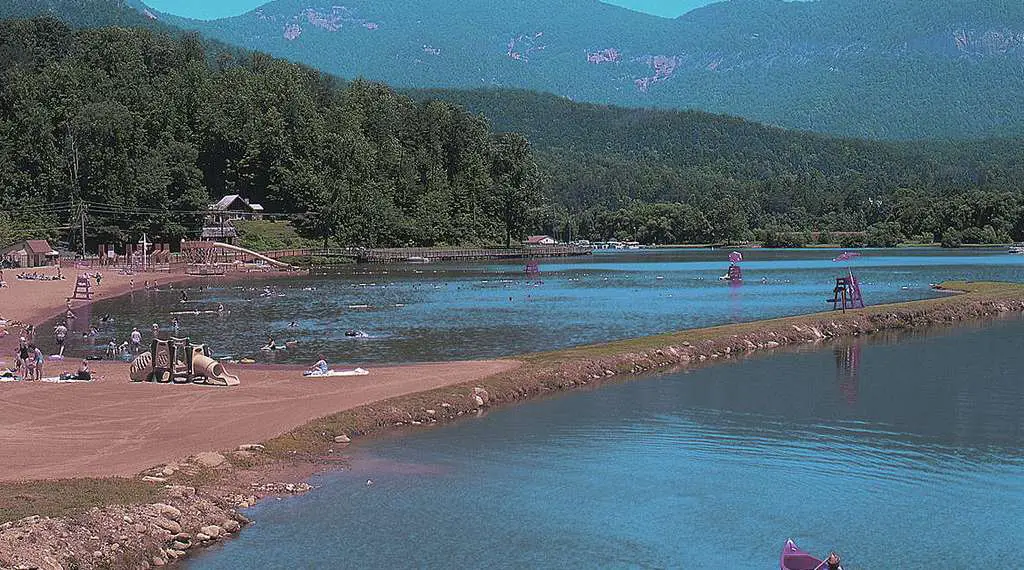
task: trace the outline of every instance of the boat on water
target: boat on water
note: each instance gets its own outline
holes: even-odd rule
[[[817,570],[825,565],[823,561],[798,548],[792,540],[788,539],[783,547],[780,559],[780,570]]]
[[[1009,248],[1008,253],[1011,254],[1024,254],[1024,244],[1015,244]]]

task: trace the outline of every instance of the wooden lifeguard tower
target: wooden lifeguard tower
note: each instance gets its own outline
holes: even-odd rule
[[[846,275],[837,277],[832,298],[825,300],[833,304],[833,310],[841,309],[844,313],[846,309],[851,309],[864,308],[864,303],[859,282],[848,265]],[[861,255],[855,252],[844,252],[832,260],[834,262],[849,262]]]
[[[76,300],[92,300],[92,296],[93,294],[90,281],[88,277],[84,275],[79,275],[76,281],[75,289],[71,299]]]
[[[858,280],[850,270],[846,276],[836,277],[836,282],[833,293],[833,297],[827,301],[833,303],[833,310],[842,310],[843,312],[847,309],[865,308]]]

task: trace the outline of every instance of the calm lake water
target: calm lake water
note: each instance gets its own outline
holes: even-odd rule
[[[243,286],[189,290],[190,303],[179,303],[180,290],[138,291],[130,298],[96,303],[91,316],[94,325],[104,312],[115,316],[115,323],[101,326],[101,335],[86,342],[85,351],[100,352],[112,335],[125,340],[133,325],[146,332],[152,322],[168,331],[174,311],[211,311],[223,303],[227,316],[179,314],[180,334],[211,345],[217,355],[280,362],[312,362],[320,352],[335,362],[404,362],[497,357],[726,323],[806,313],[825,309],[836,277],[847,266],[831,262],[838,250],[753,250],[745,252],[744,283],[738,287],[718,280],[728,266],[726,250],[648,250],[644,251],[599,253],[587,257],[540,262],[540,275],[528,278],[521,262],[342,267],[332,274],[269,282],[273,296],[261,297],[262,280]],[[861,280],[866,301],[873,304],[930,297],[929,284],[949,279],[1024,281],[1024,256],[1009,255],[1001,250],[947,251],[936,249],[867,250],[852,265]],[[263,353],[259,349],[271,333],[280,345],[289,340],[300,341],[294,350]],[[365,332],[365,338],[346,337],[347,329]]]
[[[804,352],[782,351],[691,371],[611,385],[508,408],[453,425],[367,441],[352,449],[352,468],[315,479],[320,488],[305,496],[268,502],[250,510],[257,524],[234,540],[188,563],[189,570],[252,568],[716,568],[763,570],[776,568],[780,546],[790,536],[812,552],[841,551],[848,569],[947,569],[1005,567],[1024,550],[1024,424],[1024,322],[1017,319],[986,325],[864,340]]]

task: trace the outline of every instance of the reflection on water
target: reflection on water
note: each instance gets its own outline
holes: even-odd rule
[[[860,344],[856,342],[838,346],[834,350],[836,365],[837,377],[841,391],[847,403],[854,406],[857,402],[858,394],[860,355]]]
[[[272,282],[270,294],[263,293],[263,282],[190,291],[190,302],[180,304],[177,290],[139,291],[131,299],[96,303],[95,315],[110,311],[118,320],[101,326],[101,336],[88,340],[86,349],[100,352],[111,335],[123,340],[134,325],[170,327],[172,315],[179,319],[179,332],[209,344],[221,356],[250,357],[278,362],[311,362],[321,352],[334,361],[369,362],[429,361],[503,356],[685,329],[825,310],[836,274],[845,271],[845,265],[833,263],[836,251],[806,250],[789,251],[753,250],[745,253],[743,283],[720,282],[719,278],[727,266],[721,250],[660,250],[623,253],[604,253],[582,258],[539,262],[537,272],[528,274],[520,262],[343,267],[333,274]],[[949,279],[1024,280],[1024,257],[989,251],[951,253],[938,250],[869,251],[854,264],[869,305],[934,296],[928,284]],[[271,333],[277,341],[298,340],[295,350],[266,353],[258,351]],[[228,310],[223,316],[209,313],[220,303]],[[347,331],[362,331],[365,335],[347,336]]]
[[[783,542],[788,536],[815,552],[841,551],[849,569],[906,568],[968,568],[1000,566],[1024,549],[1024,361],[1019,357],[1024,321],[1013,317],[987,326],[869,337],[815,351],[782,351],[655,378],[625,382],[492,412],[482,419],[365,442],[354,450],[353,469],[319,478],[323,487],[305,497],[268,503],[252,510],[259,523],[236,540],[188,565],[194,570],[258,566],[262,568],[619,568],[623,567],[773,569]]]

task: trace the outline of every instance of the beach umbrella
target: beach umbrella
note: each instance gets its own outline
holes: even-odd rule
[[[845,261],[848,262],[861,255],[860,253],[852,252],[844,252],[832,260],[834,262],[841,262]]]
[[[742,253],[734,251],[729,254],[729,261],[732,263],[738,263],[743,261]]]

